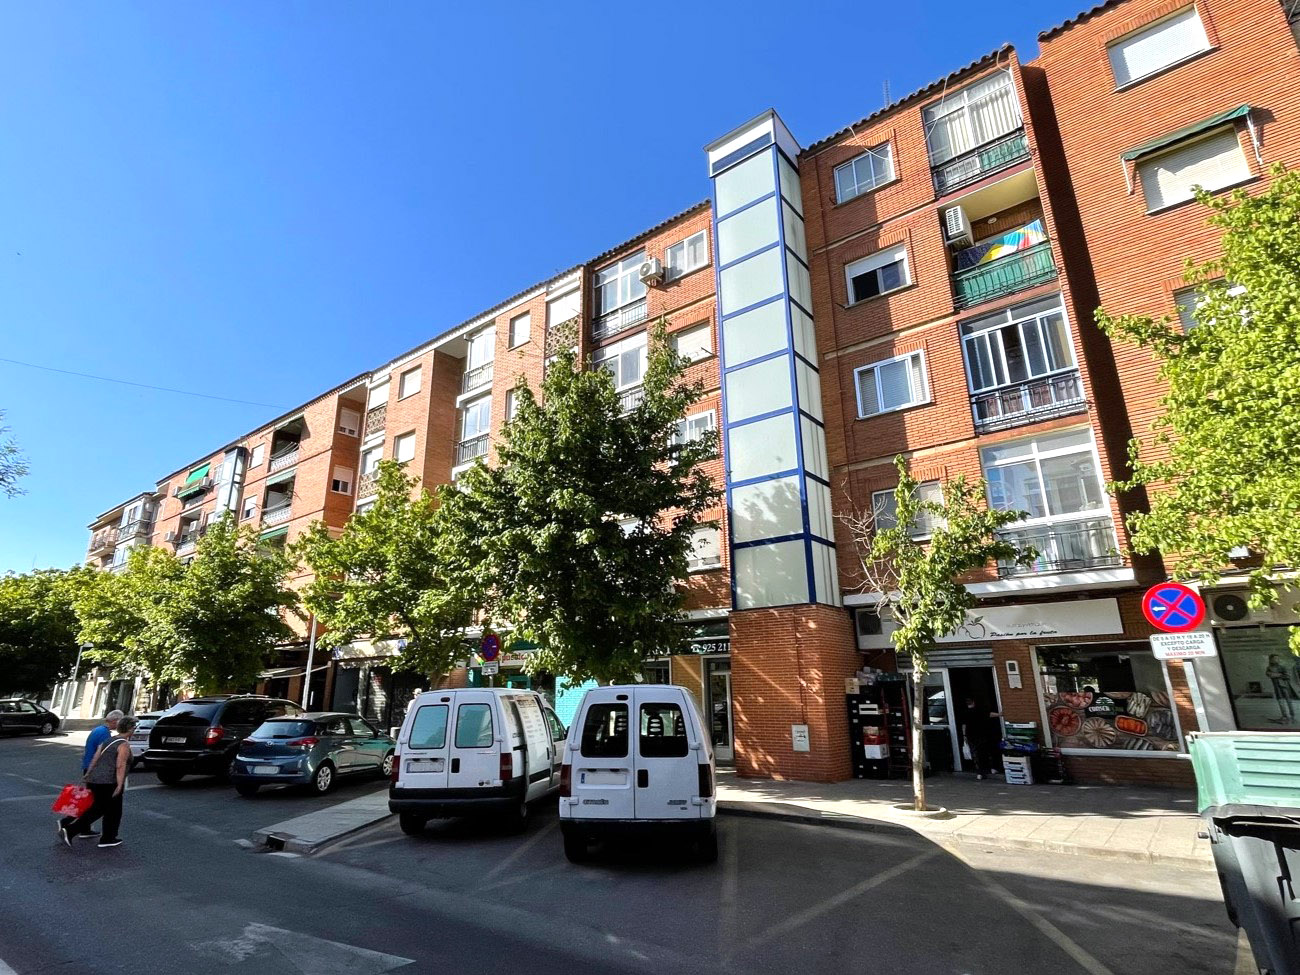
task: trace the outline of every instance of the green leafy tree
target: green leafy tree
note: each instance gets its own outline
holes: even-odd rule
[[[1250,576],[1250,603],[1258,608],[1276,602],[1275,570],[1300,564],[1300,331],[1300,173],[1276,167],[1271,186],[1254,196],[1240,190],[1225,198],[1198,192],[1198,201],[1212,210],[1208,224],[1223,231],[1221,259],[1187,267],[1186,281],[1200,293],[1192,328],[1184,332],[1176,319],[1097,314],[1097,322],[1111,337],[1133,341],[1154,353],[1168,387],[1150,446],[1130,443],[1131,476],[1119,488],[1151,488],[1149,510],[1128,516],[1134,547],[1143,552],[1161,550],[1170,561],[1175,577],[1216,584],[1236,547],[1246,548],[1258,561]],[[1300,654],[1300,629],[1291,630],[1291,647]]]
[[[177,651],[164,606],[169,605],[176,587],[186,568],[169,550],[145,546],[132,549],[121,572],[96,571],[78,590],[74,604],[81,627],[80,638],[92,647],[86,659],[122,674],[143,674],[157,682],[182,684],[191,677]]]
[[[1025,512],[992,509],[987,506],[983,481],[972,485],[960,476],[944,482],[941,502],[922,499],[901,455],[895,461],[900,480],[894,492],[895,517],[892,523],[883,523],[874,512],[850,514],[844,518],[854,539],[862,564],[861,590],[877,597],[877,612],[896,627],[890,637],[898,654],[912,661],[912,772],[915,810],[927,809],[924,776],[924,678],[928,669],[927,656],[938,640],[958,631],[977,602],[960,578],[995,561],[1028,564],[1037,555],[1032,548],[1020,547],[998,534],[1001,530],[1025,517]],[[914,540],[915,526],[923,516],[933,526],[928,540]]]
[[[48,569],[0,577],[0,692],[39,695],[70,674],[77,658],[79,625],[74,606],[76,593],[92,570],[75,568],[68,570]]]
[[[396,461],[386,460],[378,465],[376,504],[365,512],[353,516],[336,538],[325,524],[317,522],[295,544],[294,553],[315,573],[315,580],[304,590],[304,602],[324,626],[323,645],[337,645],[366,635],[373,639],[406,638],[402,655],[404,664],[430,674],[445,674],[465,652],[464,631],[471,621],[472,609],[462,589],[450,583],[439,559],[437,504]]]
[[[681,580],[686,576],[692,533],[718,495],[699,465],[717,455],[714,437],[675,444],[676,425],[702,393],[701,385],[683,380],[684,361],[668,345],[662,320],[650,330],[647,368],[639,402],[619,395],[607,371],[582,369],[571,351],[559,355],[546,370],[540,402],[522,382],[515,391],[516,415],[503,432],[496,466],[478,465],[441,496],[443,563],[482,609],[486,623],[505,623],[538,648],[529,665],[574,680],[630,680],[641,671],[644,659],[677,650],[683,642]]]
[[[0,423],[0,492],[10,497],[23,493],[23,489],[17,484],[29,471],[28,462],[16,442],[10,437],[6,436],[10,428]],[[3,420],[4,413],[0,410],[0,420]]]

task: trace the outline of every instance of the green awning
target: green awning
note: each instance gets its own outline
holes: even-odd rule
[[[286,535],[288,531],[288,525],[263,532],[259,535],[259,541],[265,541],[274,539],[278,537]]]
[[[189,485],[205,477],[209,472],[211,464],[207,463],[200,466],[192,470],[187,477],[184,484]]]
[[[267,487],[294,479],[296,476],[296,468],[289,468],[289,469],[270,476],[265,479],[264,483]]]
[[[1122,154],[1122,160],[1128,162],[1150,154],[1218,126],[1249,114],[1251,107],[1245,103],[1235,108],[1190,125],[1139,146]]]

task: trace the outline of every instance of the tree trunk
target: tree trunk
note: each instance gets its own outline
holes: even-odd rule
[[[924,674],[918,662],[914,660],[912,673],[913,685],[912,728],[912,778],[914,794],[914,809],[919,812],[927,809],[924,775]]]

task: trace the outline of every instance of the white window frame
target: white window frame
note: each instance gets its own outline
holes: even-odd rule
[[[422,365],[417,365],[412,368],[401,373],[399,380],[399,388],[398,399],[402,400],[420,392],[422,384]]]
[[[504,405],[504,418],[507,423],[513,420],[517,408],[516,399],[516,390],[512,388],[506,391]]]
[[[466,348],[465,368],[467,372],[485,365],[494,361],[495,341],[495,326],[490,326],[466,337],[467,350]]]
[[[1015,306],[994,314],[963,322],[959,327],[969,391],[973,394],[990,392],[1077,371],[1077,360],[1069,318],[1061,297],[1057,294],[1058,305],[1016,317],[1018,308],[1041,303],[1044,299]],[[1034,373],[1026,356],[1026,378],[1019,380],[1012,380],[1006,354],[1003,333],[1014,328],[1020,333],[1023,347],[1026,326],[1034,329],[1044,350],[1049,347],[1044,319],[1054,312],[1059,312],[1065,326],[1069,363],[1041,373]],[[1000,368],[1005,381],[976,387],[971,349],[983,346],[996,369]],[[980,327],[967,331],[972,324]]]
[[[1179,289],[1173,293],[1177,318],[1184,333],[1191,331],[1196,325],[1194,314],[1195,309],[1205,300],[1205,288],[1201,286],[1192,286]],[[1243,285],[1226,285],[1226,294],[1234,297],[1245,293],[1246,289]]]
[[[873,522],[877,531],[884,530],[896,522],[896,507],[895,488],[872,492],[872,510]],[[930,520],[935,517],[930,512],[918,512],[919,518],[914,521],[910,537],[916,541],[923,541],[932,537],[934,527],[941,525],[945,519]],[[919,482],[916,489],[922,501],[943,503],[942,483],[937,480]],[[881,524],[885,520],[889,520],[890,525]]]
[[[888,140],[878,145],[867,149],[857,156],[838,166],[833,169],[837,203],[844,203],[892,181],[895,175],[892,153],[892,145]],[[842,174],[848,174],[852,181],[851,186],[846,186]],[[862,163],[866,163],[866,179],[861,178]],[[886,170],[884,175],[878,174],[881,169]]]
[[[697,526],[691,533],[691,550],[688,556],[688,571],[692,573],[715,570],[723,565],[721,527],[716,523],[707,523]],[[696,555],[696,550],[700,544],[698,540],[705,532],[712,533],[716,550],[716,555],[705,556],[701,557]]]
[[[1241,184],[1251,179],[1254,175],[1249,158],[1241,145],[1240,135],[1234,121],[1190,139],[1184,140],[1169,148],[1135,160],[1136,178],[1141,187],[1148,214],[1159,212],[1194,199],[1192,185],[1199,185],[1208,192],[1213,193]],[[1222,139],[1230,134],[1240,161],[1240,168],[1234,170],[1226,181],[1210,186],[1191,182],[1175,197],[1161,199],[1153,203],[1146,174],[1147,168],[1196,146],[1214,139]]]
[[[701,439],[703,435],[716,430],[716,411],[708,410],[686,416],[675,424],[670,440],[671,444],[680,446]]]
[[[508,325],[508,346],[513,349],[529,342],[531,335],[531,311],[526,311],[511,318]]]
[[[377,469],[379,463],[383,458],[383,450],[382,443],[362,451],[360,455],[360,475],[365,476],[374,473]]]
[[[639,269],[645,258],[643,249],[599,270],[594,274],[593,283],[594,297],[596,306],[595,315],[599,318],[644,299],[646,295],[646,287],[639,277]],[[605,305],[606,289],[612,284],[613,303]]]
[[[338,430],[345,435],[354,437],[359,435],[361,423],[361,415],[359,411],[348,407],[340,407]],[[349,424],[349,417],[353,418]]]
[[[690,236],[669,246],[665,251],[665,280],[674,280],[708,265],[709,259],[707,233],[704,229]],[[696,261],[691,261],[692,244],[699,244]],[[675,252],[681,256],[675,258]]]
[[[854,383],[859,419],[865,419],[930,403],[931,399],[929,390],[928,371],[923,350],[915,350],[904,354],[866,364],[854,369]],[[918,360],[920,369],[920,390],[915,388],[916,381],[913,369],[909,368],[907,372],[912,399],[905,404],[884,408],[880,395],[880,384],[877,372],[885,366],[914,359]],[[876,408],[870,412],[866,411],[863,395],[861,375],[867,372],[876,373]]]
[[[259,501],[256,494],[249,494],[244,497],[241,512],[241,520],[250,520],[256,516],[259,506]]]
[[[332,473],[330,489],[332,493],[336,493],[346,495],[351,495],[352,491],[353,477],[354,472],[350,469],[341,467],[335,467]]]
[[[416,431],[411,431],[395,436],[393,442],[393,459],[402,464],[407,463],[414,459],[416,451]],[[404,458],[401,456],[403,447],[408,444],[410,447],[410,455]]]
[[[259,467],[263,463],[265,455],[265,449],[266,445],[263,443],[259,443],[252,448],[249,466],[249,469]]]
[[[711,323],[706,320],[669,334],[669,339],[675,352],[692,364],[712,357],[715,353]],[[696,354],[689,352],[689,346],[693,343],[697,344]],[[683,351],[680,344],[685,340],[688,344],[688,351]],[[704,341],[700,343],[695,343],[695,337],[702,337]]]
[[[459,425],[460,433],[459,442],[463,443],[467,441],[490,435],[491,429],[491,395],[476,398],[467,402],[462,405]],[[467,432],[466,422],[471,415],[484,417],[487,425],[481,430],[474,433]]]
[[[937,167],[1000,139],[1023,126],[1023,120],[1010,69],[1000,69],[995,72],[943,97],[923,109],[922,117],[931,168]],[[984,133],[985,139],[976,139],[976,128],[972,123],[971,105],[982,100],[990,103],[995,98],[1007,97],[1013,124],[1000,133]],[[961,128],[966,143],[964,147],[945,155],[938,155],[931,140],[932,134],[941,122],[947,127],[950,119]]]
[[[844,269],[846,292],[850,306],[886,295],[910,286],[912,282],[906,244],[901,242],[885,248],[873,254],[845,265]],[[860,298],[856,297],[853,282],[854,277],[871,272],[879,272],[881,269],[898,263],[902,265],[902,279],[897,285]]]
[[[616,390],[620,392],[642,386],[648,364],[647,336],[645,332],[640,332],[633,336],[597,349],[593,355],[593,368],[605,368],[612,375]],[[624,382],[617,364],[624,353],[639,348],[640,374],[634,382]],[[605,364],[613,359],[617,365],[610,370]]]
[[[367,411],[382,406],[386,406],[389,398],[390,382],[387,377],[383,381],[373,385],[369,389],[367,395]]]
[[[1197,6],[1192,4],[1107,43],[1107,54],[1112,74],[1116,83],[1116,90],[1123,90],[1157,74],[1182,64],[1204,53],[1213,49]],[[1122,78],[1121,71],[1117,69],[1116,55],[1128,46],[1154,37],[1169,30],[1178,22],[1186,21],[1189,14],[1199,32],[1199,39],[1197,46],[1178,54],[1170,59],[1147,69],[1143,73]]]
[[[1038,436],[994,444],[980,450],[979,458],[982,473],[987,482],[990,468],[1019,465],[1029,460],[1034,462],[1037,488],[1041,496],[1044,510],[1048,508],[1041,461],[1076,455],[1086,455],[1091,458],[1101,499],[1098,506],[1081,511],[1024,518],[1010,526],[1015,528],[1065,524],[1111,517],[1109,499],[1094,435],[1090,427],[1073,427],[1048,432]],[[1055,435],[1076,433],[1082,430],[1088,433],[1088,444],[1045,450],[1038,450],[1038,440]],[[992,448],[1004,449],[1018,444],[1026,446],[1025,453],[989,465],[985,460],[985,450]],[[994,507],[990,490],[989,506]]]

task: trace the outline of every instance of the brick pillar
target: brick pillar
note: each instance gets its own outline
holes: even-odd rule
[[[826,782],[841,781],[852,777],[843,681],[854,675],[860,665],[850,618],[843,608],[809,605],[735,611],[731,615],[731,664],[736,772],[742,776]],[[809,752],[794,752],[791,725],[808,724],[810,743]]]

